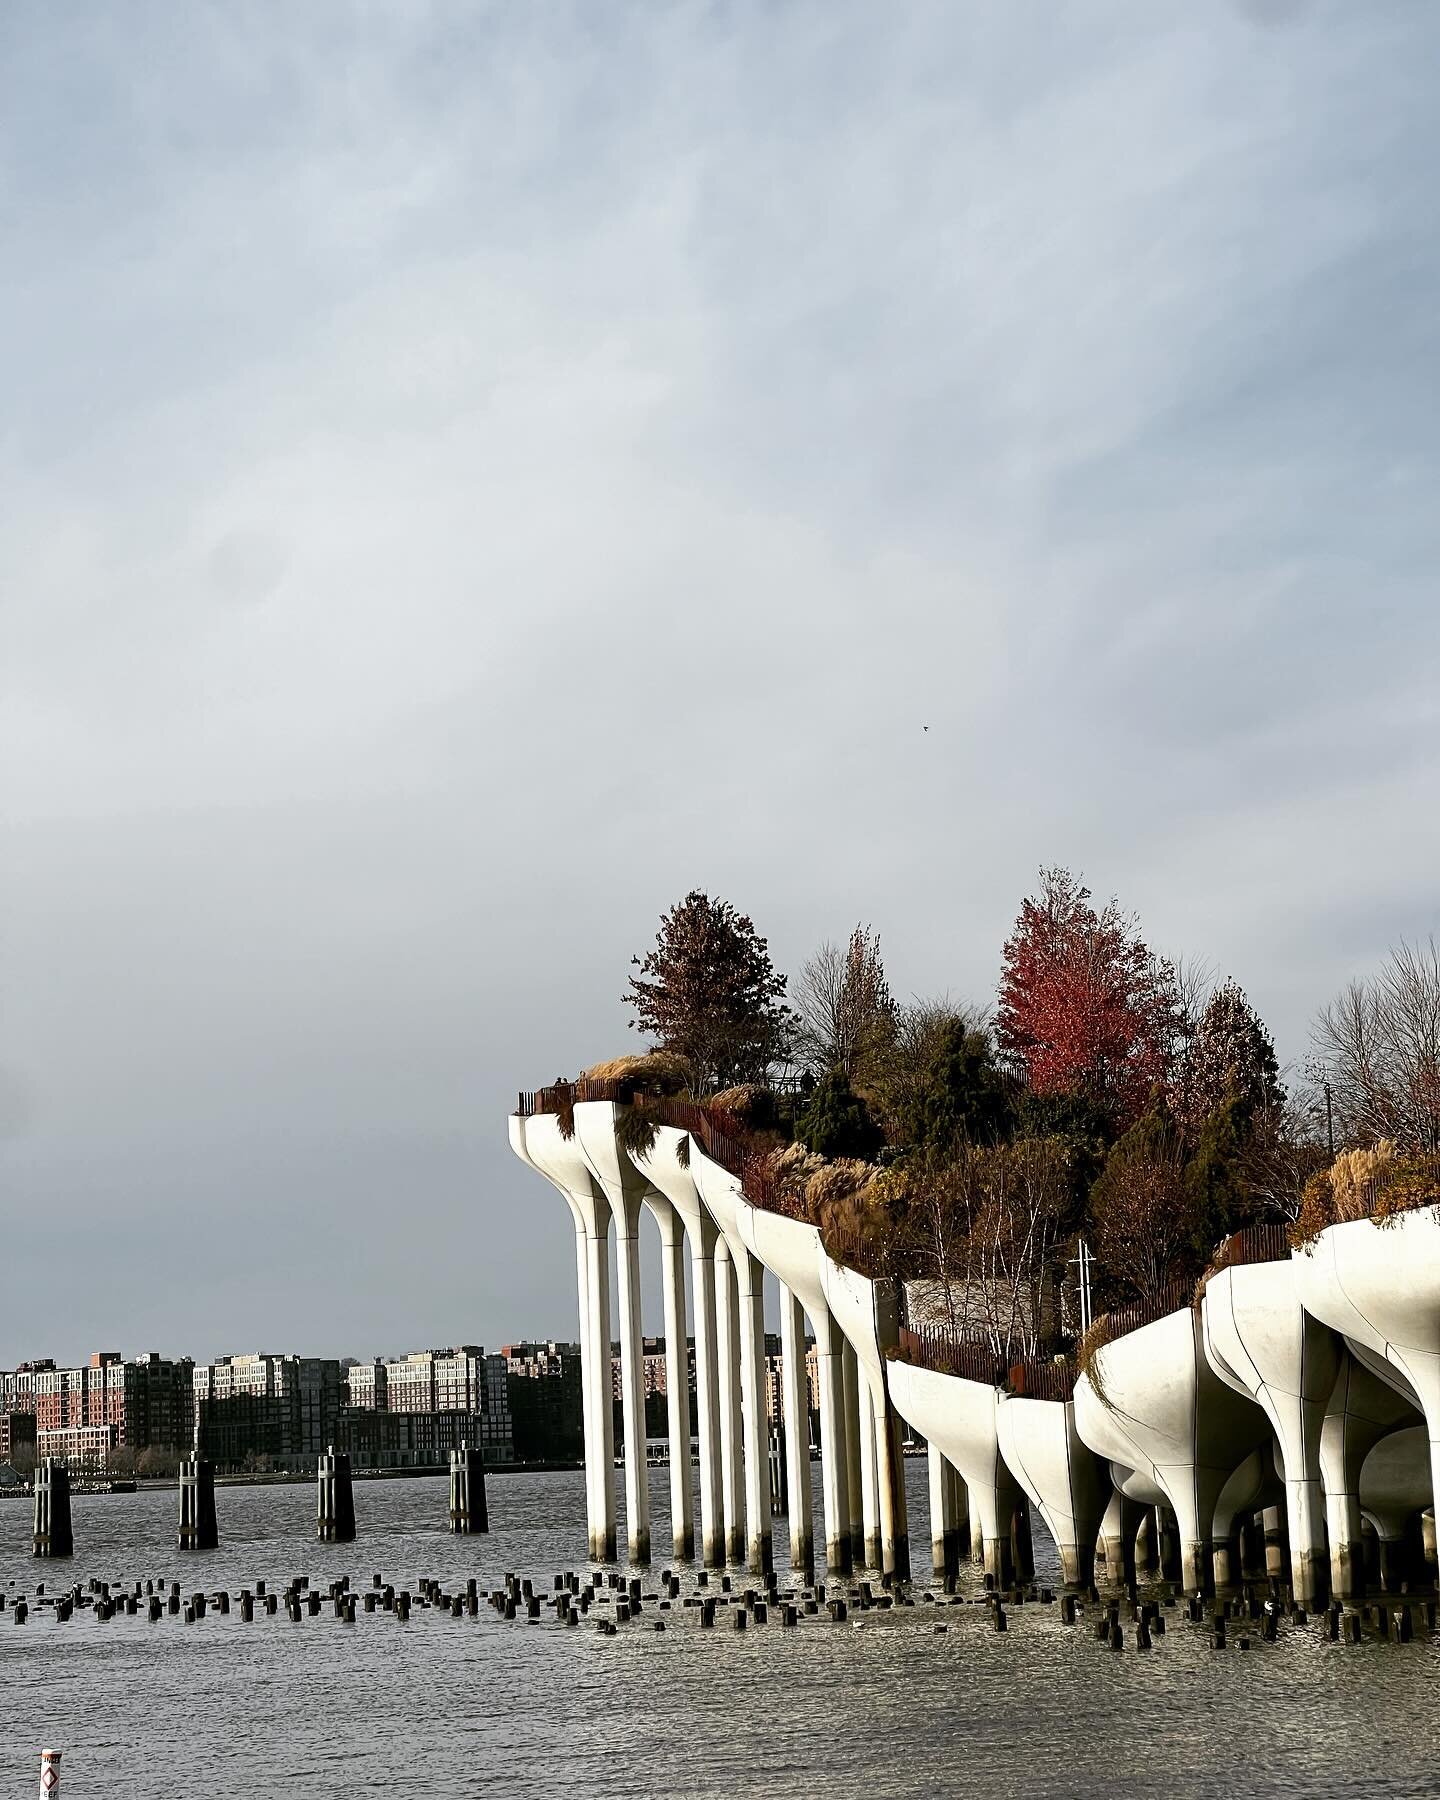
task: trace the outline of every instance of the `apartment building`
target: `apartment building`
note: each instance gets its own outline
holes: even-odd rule
[[[91,1427],[111,1427],[115,1446],[138,1450],[153,1445],[172,1448],[189,1440],[193,1364],[187,1359],[171,1360],[153,1352],[127,1360],[117,1352],[94,1353],[85,1367],[58,1367],[52,1359],[23,1365],[0,1376],[0,1411],[32,1415],[38,1431],[73,1431]]]
[[[365,1361],[351,1361],[343,1372],[345,1389],[344,1404],[351,1410],[380,1411],[387,1410],[388,1383],[388,1369],[384,1360],[376,1358]]]
[[[14,1464],[18,1455],[22,1460],[34,1457],[36,1453],[36,1422],[33,1412],[3,1411],[0,1415],[0,1464]]]
[[[213,1363],[197,1366],[193,1373],[195,1443],[202,1453],[224,1467],[261,1459],[284,1465],[299,1462],[319,1454],[334,1439],[342,1408],[342,1384],[339,1360],[269,1353],[250,1353],[219,1358]]]
[[[56,1429],[39,1429],[36,1434],[36,1461],[48,1458],[62,1460],[72,1469],[95,1473],[103,1472],[116,1446],[116,1428],[112,1425],[83,1425]]]
[[[583,1406],[581,1357],[578,1344],[546,1340],[504,1345],[500,1353],[505,1363],[515,1460],[522,1462],[575,1461],[583,1457]]]

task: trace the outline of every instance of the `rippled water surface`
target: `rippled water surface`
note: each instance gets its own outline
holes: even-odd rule
[[[982,1608],[921,1605],[864,1619],[863,1630],[810,1617],[797,1630],[699,1631],[693,1609],[674,1610],[662,1635],[656,1607],[615,1636],[502,1620],[486,1606],[474,1620],[417,1610],[407,1626],[380,1611],[346,1627],[326,1607],[317,1619],[226,1617],[98,1620],[88,1611],[59,1626],[46,1608],[21,1627],[0,1619],[0,1797],[34,1793],[41,1744],[63,1746],[66,1798],[396,1794],[1004,1795],[1173,1794],[1415,1795],[1440,1792],[1440,1643],[1326,1645],[1315,1630],[1284,1629],[1279,1643],[1217,1654],[1178,1618],[1152,1653],[1110,1653],[1083,1627],[1065,1631],[1054,1608],[1011,1608],[1008,1634],[989,1631]],[[320,1587],[344,1572],[361,1591],[376,1571],[400,1587],[430,1575],[452,1589],[473,1574],[484,1592],[510,1571],[541,1579],[583,1563],[583,1479],[578,1473],[490,1477],[491,1535],[456,1539],[445,1532],[443,1479],[357,1483],[358,1542],[336,1547],[316,1543],[309,1487],[220,1489],[221,1550],[183,1558],[174,1547],[177,1501],[173,1491],[76,1499],[74,1563],[41,1565],[28,1556],[29,1505],[0,1503],[0,1586],[8,1597],[78,1580],[176,1578],[185,1593],[307,1576]],[[922,1464],[909,1465],[917,1566],[928,1563]],[[655,1494],[655,1542],[668,1543],[662,1475]],[[1036,1543],[1039,1579],[1055,1578],[1048,1545]],[[787,1583],[782,1525],[776,1551]]]

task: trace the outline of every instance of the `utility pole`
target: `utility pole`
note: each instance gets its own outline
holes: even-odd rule
[[[1078,1268],[1078,1276],[1081,1331],[1082,1338],[1088,1332],[1092,1323],[1091,1268],[1092,1256],[1086,1241],[1082,1238],[1077,1241],[1077,1256],[1071,1260]]]

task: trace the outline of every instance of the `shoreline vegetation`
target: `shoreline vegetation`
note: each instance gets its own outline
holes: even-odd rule
[[[1440,946],[1433,940],[1394,947],[1376,974],[1352,982],[1314,1017],[1309,1058],[1282,1070],[1268,1029],[1235,979],[1215,982],[1206,965],[1156,952],[1118,900],[1099,901],[1071,870],[1044,867],[1002,948],[1000,986],[988,1005],[892,995],[876,930],[860,922],[846,943],[823,942],[789,983],[747,915],[697,889],[662,916],[653,949],[635,958],[626,1001],[649,1050],[600,1063],[519,1099],[519,1113],[553,1112],[568,1139],[577,1100],[611,1100],[623,1109],[616,1126],[627,1152],[646,1155],[662,1125],[680,1129],[682,1162],[692,1139],[740,1179],[750,1203],[812,1224],[835,1262],[913,1289],[924,1307],[911,1355],[987,1360],[1058,1389],[1102,1341],[1194,1300],[1220,1267],[1304,1251],[1328,1224],[1361,1217],[1382,1228],[1402,1213],[1440,1203]]]

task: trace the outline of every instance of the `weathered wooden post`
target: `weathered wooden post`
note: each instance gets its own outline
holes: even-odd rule
[[[182,1462],[180,1476],[180,1518],[178,1545],[183,1550],[210,1550],[218,1547],[218,1532],[215,1505],[213,1464],[196,1454]]]
[[[489,1532],[483,1451],[464,1440],[459,1447],[449,1453],[449,1526],[452,1533],[473,1534]]]
[[[41,1800],[51,1800],[60,1793],[60,1766],[62,1754],[61,1750],[46,1748],[41,1751],[40,1788]]]
[[[34,1517],[33,1554],[38,1557],[56,1558],[73,1556],[73,1539],[68,1468],[48,1456],[42,1462],[34,1480]]]
[[[319,1458],[317,1488],[317,1531],[319,1539],[328,1542],[346,1542],[355,1540],[356,1532],[350,1455],[336,1451],[332,1445]]]

